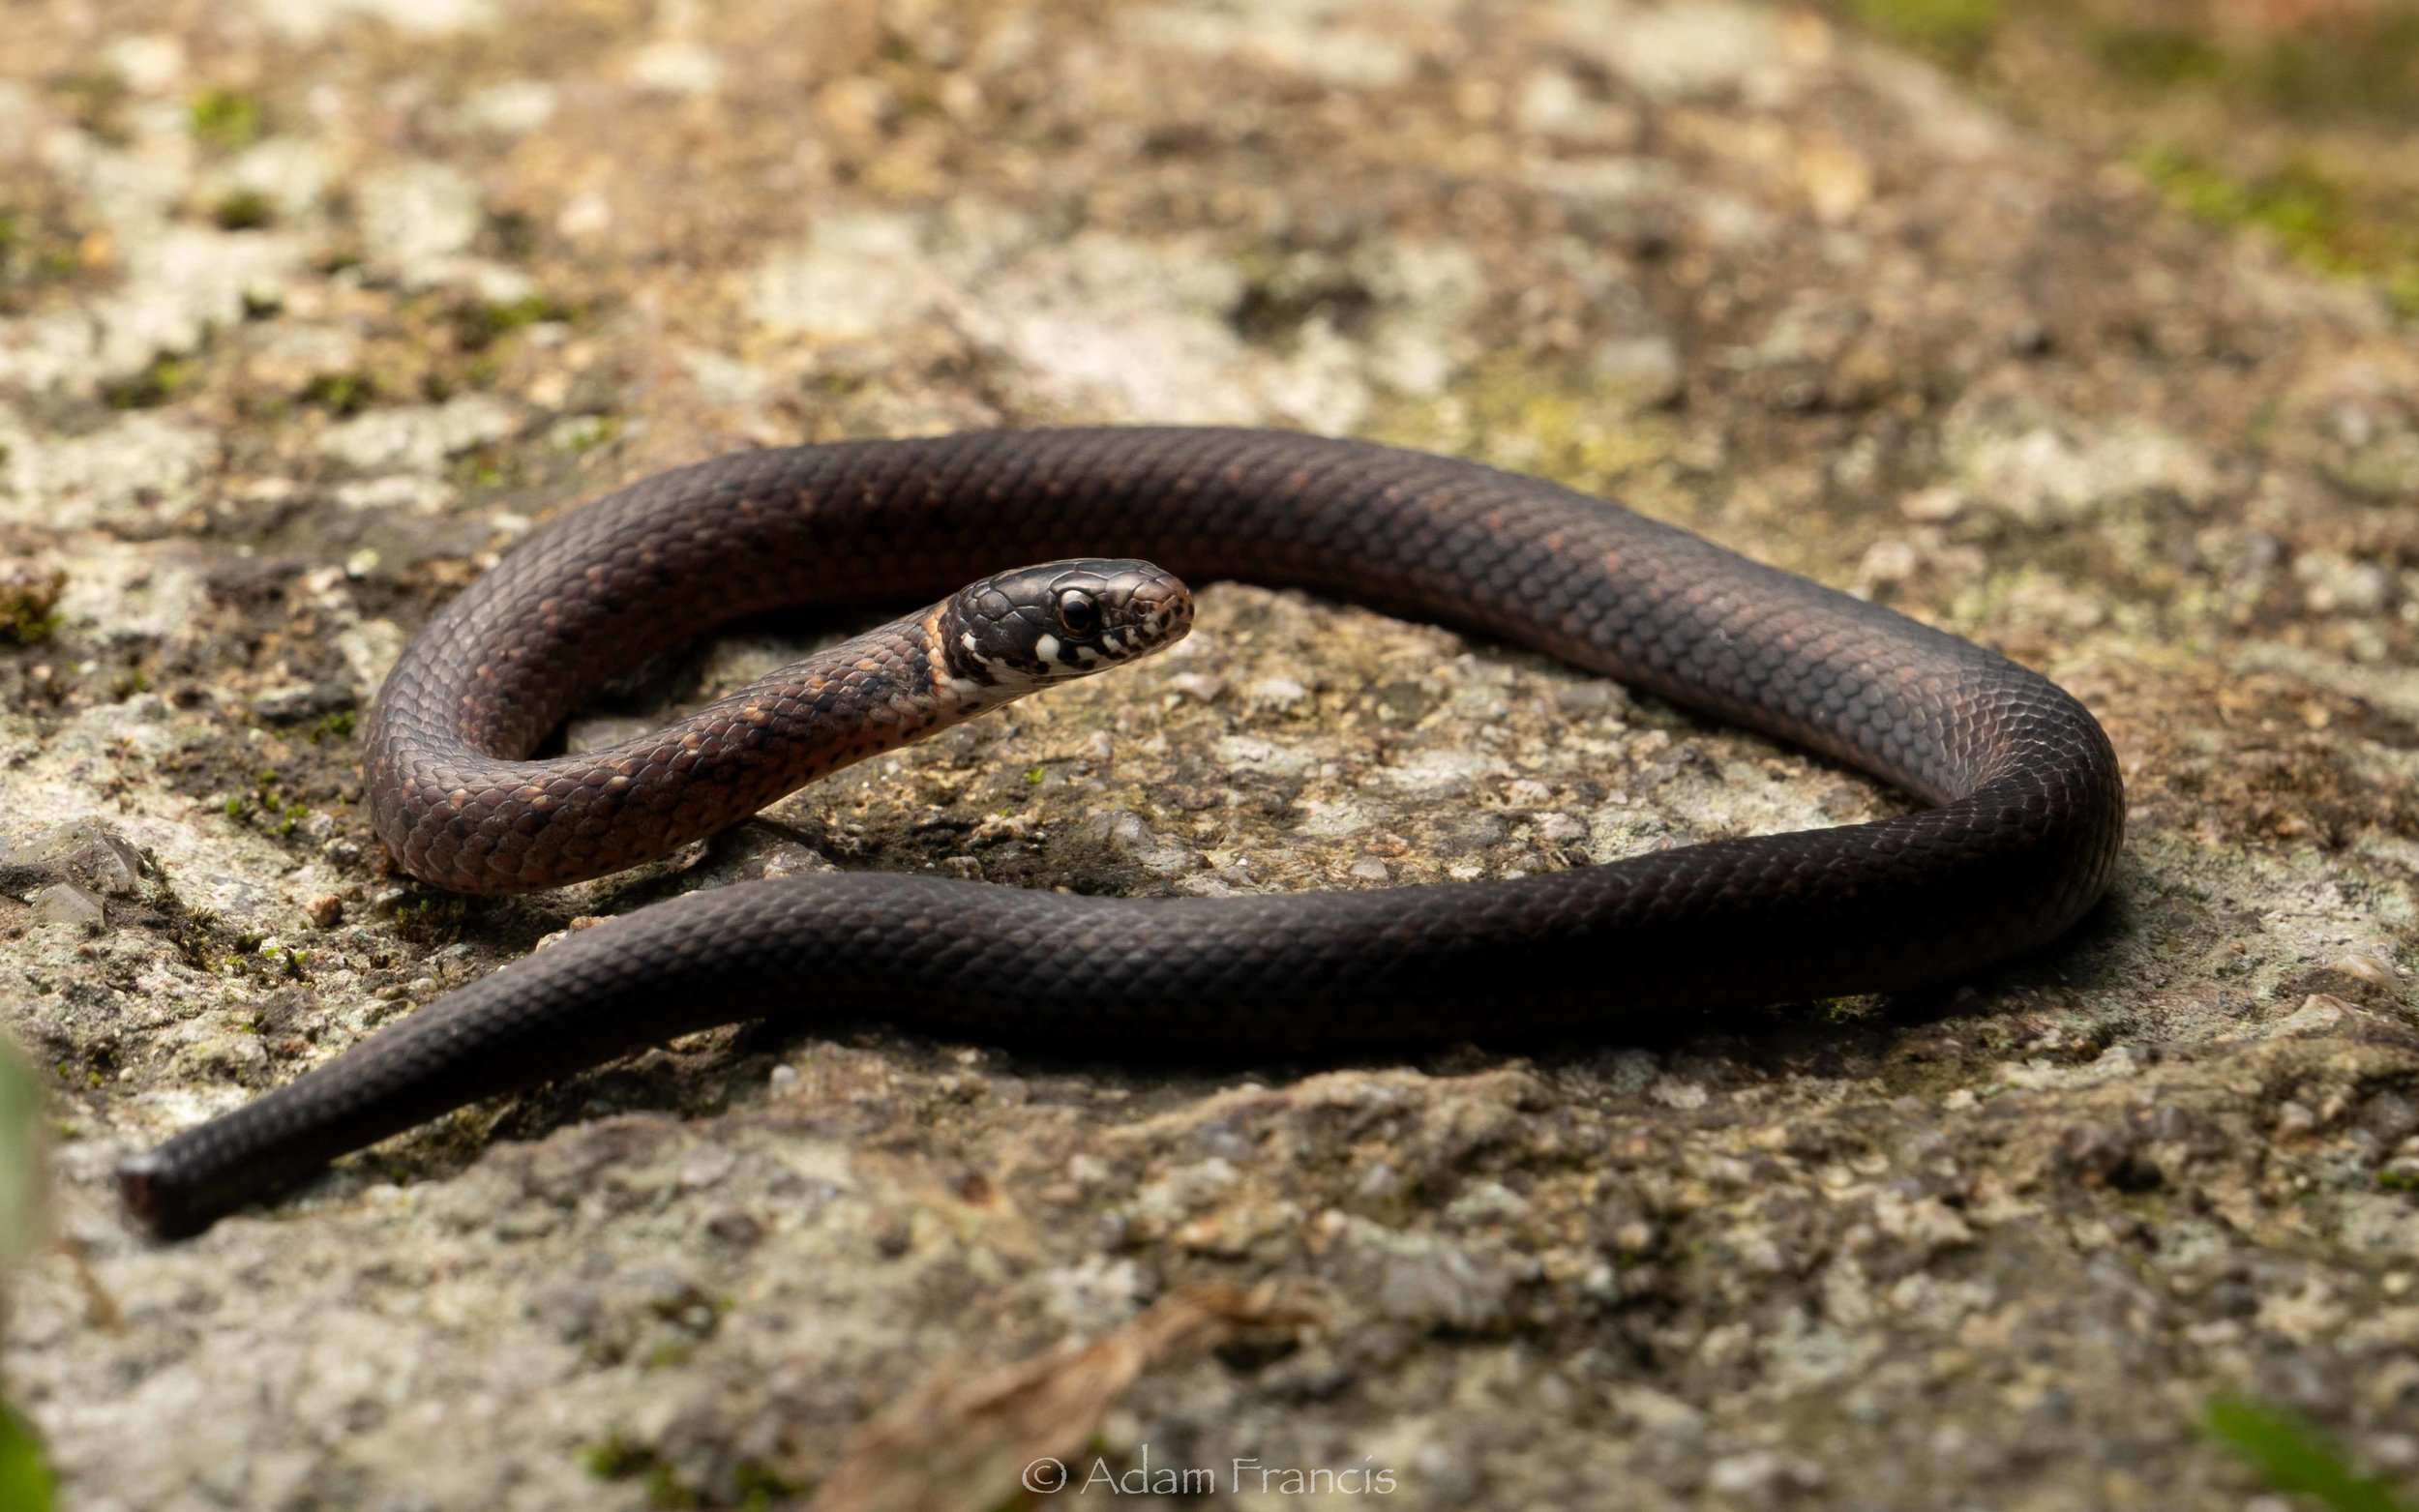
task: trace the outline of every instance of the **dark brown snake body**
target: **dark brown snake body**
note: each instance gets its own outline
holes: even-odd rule
[[[1718,841],[1517,879],[1305,895],[1114,900],[896,875],[808,875],[697,892],[593,928],[469,985],[269,1095],[128,1162],[121,1182],[131,1203],[164,1232],[180,1232],[413,1123],[682,1032],[800,1007],[874,1010],[1029,1041],[1289,1046],[1637,1023],[1646,1015],[1924,985],[2037,947],[2075,922],[2105,890],[2121,841],[2124,797],[2115,754],[2094,718],[2054,684],[1971,643],[1548,483],[1431,456],[1280,432],[1202,429],[1004,431],[743,453],[647,479],[536,534],[434,618],[391,672],[366,734],[375,825],[404,869],[436,885],[482,891],[529,889],[623,868],[734,821],[830,765],[947,723],[946,668],[908,619],[860,638],[811,675],[791,668],[644,741],[596,755],[522,760],[602,683],[662,646],[738,615],[794,604],[927,599],[1009,565],[1081,553],[1153,561],[1182,577],[1299,587],[1493,634],[1832,756],[1922,797],[1928,809],[1844,828]]]

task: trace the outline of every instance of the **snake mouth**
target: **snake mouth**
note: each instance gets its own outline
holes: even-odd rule
[[[1179,582],[1176,593],[1144,612],[1137,624],[1102,637],[1101,651],[1112,661],[1126,660],[1166,648],[1189,635],[1195,612],[1190,595]]]

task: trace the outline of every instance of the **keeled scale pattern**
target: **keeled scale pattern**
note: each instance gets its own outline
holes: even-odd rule
[[[668,641],[778,604],[931,597],[1010,565],[1079,554],[1150,558],[1195,583],[1225,577],[1309,588],[1491,632],[1857,765],[1937,805],[1879,823],[1702,845],[1513,881],[1269,898],[1103,901],[913,876],[812,876],[732,887],[640,910],[473,984],[251,1106],[180,1136],[126,1168],[126,1195],[164,1231],[186,1230],[336,1156],[450,1109],[698,1027],[812,1005],[885,1010],[1017,1038],[1289,1045],[1633,1021],[1641,1015],[1923,984],[2028,949],[2065,929],[2105,891],[2122,835],[2123,795],[2113,750],[2088,713],[2054,685],[1979,647],[1556,486],[1455,460],[1291,433],[1210,430],[1098,430],[987,433],[739,454],[642,481],[536,535],[433,621],[391,674],[367,733],[373,819],[407,871],[447,887],[511,891],[612,871],[734,820],[858,742],[818,723],[930,679],[902,624],[870,634],[862,678],[754,689],[630,748],[541,763],[519,760],[597,685]],[[733,717],[747,697],[783,710],[769,725]]]

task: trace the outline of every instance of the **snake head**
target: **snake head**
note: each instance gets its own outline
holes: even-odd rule
[[[1189,631],[1193,616],[1192,595],[1180,578],[1152,564],[1139,560],[1084,558],[1040,564],[995,575],[963,588],[943,605],[937,625],[950,675],[984,687],[1019,692],[1096,672],[1172,645]]]

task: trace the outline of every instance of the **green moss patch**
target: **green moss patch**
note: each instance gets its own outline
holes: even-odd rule
[[[1848,0],[1848,11],[1859,23],[1906,46],[1956,61],[1968,61],[1987,44],[2005,17],[2001,0]]]
[[[1842,20],[1943,61],[2016,115],[2039,127],[2136,165],[2181,210],[2212,224],[2264,231],[2308,267],[2374,283],[2404,315],[2419,315],[2419,159],[2406,145],[2419,126],[2419,9],[2398,4],[2257,24],[2237,15],[2230,22],[2204,6],[2144,7],[2122,0],[2056,0],[2017,7],[2001,0],[1833,0]],[[2203,151],[2180,143],[2221,143]]]
[[[48,574],[20,578],[0,578],[0,643],[34,645],[47,641],[56,634],[62,619],[58,605],[67,581],[66,573],[55,570]]]
[[[263,111],[257,100],[247,93],[216,87],[195,96],[190,107],[190,120],[194,136],[206,147],[229,154],[251,146],[263,133]]]
[[[1369,429],[1370,437],[1389,444],[1472,458],[1495,465],[1543,476],[1582,491],[1601,494],[1672,457],[1681,443],[1671,424],[1654,415],[1632,415],[1628,396],[1521,358],[1508,357],[1478,365],[1433,400],[1405,401],[1380,414]]]
[[[2355,189],[2311,153],[2299,153],[2269,168],[2246,176],[2230,172],[2196,155],[2160,143],[2136,151],[2135,164],[2180,208],[2198,219],[2222,226],[2256,228],[2272,236],[2286,252],[2313,268],[2340,276],[2372,278],[2380,282],[2402,314],[2419,314],[2419,214],[2406,219],[2372,215],[2360,204]]]

